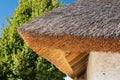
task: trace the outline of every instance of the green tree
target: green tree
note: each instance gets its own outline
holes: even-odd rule
[[[50,63],[46,60],[43,58],[39,56],[26,45],[20,36],[17,31],[18,26],[22,25],[23,23],[27,22],[32,19],[39,15],[43,15],[42,14],[59,6],[59,4],[57,0],[19,0],[18,3],[18,5],[15,11],[12,16],[8,20],[6,17],[7,26],[3,26],[2,33],[0,40],[0,80],[64,80],[63,76],[64,77],[65,75],[56,68],[55,67],[54,65]]]

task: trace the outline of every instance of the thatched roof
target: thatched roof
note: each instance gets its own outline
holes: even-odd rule
[[[91,51],[98,51],[109,52],[107,51],[116,52],[120,52],[120,0],[78,0],[78,1],[66,6],[58,8],[44,14],[25,24],[21,26],[18,30],[20,34],[25,41],[32,49],[45,58],[51,62],[56,66],[63,72],[67,74],[72,78],[77,77],[79,78],[85,72],[88,59],[88,53]]]
[[[49,12],[44,14],[45,15],[40,16],[29,22],[23,25],[18,29],[24,31],[25,31],[42,34],[49,35],[66,35],[64,34],[71,35],[79,36],[92,37],[97,37],[114,38],[120,38],[120,0],[78,0],[78,1],[66,6],[55,9]]]

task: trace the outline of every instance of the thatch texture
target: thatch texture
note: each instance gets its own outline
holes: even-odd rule
[[[74,78],[83,75],[86,69],[86,65],[88,60],[88,53],[91,51],[100,51],[109,52],[107,51],[116,52],[116,51],[120,52],[120,0],[78,0],[78,1],[66,6],[59,8],[53,10],[40,16],[29,22],[21,26],[18,30],[20,34],[28,45],[39,54],[54,64],[62,71],[70,76]]]
[[[66,35],[64,34],[80,36],[93,37],[97,37],[114,38],[119,38],[120,36],[120,0],[78,0],[80,1],[71,4],[67,6],[65,6],[61,8],[54,9],[54,10],[36,18],[28,23],[24,24],[23,27],[20,27],[19,30],[23,30],[31,32],[36,33],[48,35]]]

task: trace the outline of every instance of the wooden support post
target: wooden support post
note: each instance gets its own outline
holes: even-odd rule
[[[87,80],[120,80],[120,53],[116,52],[90,52],[89,62],[88,63],[87,76]]]

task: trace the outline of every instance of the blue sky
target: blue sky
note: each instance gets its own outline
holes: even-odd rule
[[[14,12],[15,8],[17,5],[17,0],[1,0],[0,5],[0,12],[1,10],[0,15],[0,31],[1,33],[1,28],[2,24],[6,24],[5,23],[4,17],[6,16],[8,19],[10,15]]]
[[[70,4],[72,2],[78,1],[76,0],[64,0],[65,2],[65,4]]]
[[[0,5],[0,12],[1,10],[0,15],[0,34],[1,32],[1,28],[3,23],[5,26],[6,23],[4,19],[4,17],[5,17],[9,18],[10,16],[10,14],[11,16],[14,11],[17,5],[17,1],[19,0],[1,0]],[[69,3],[73,2],[77,0],[64,0],[65,4],[71,4]],[[62,0],[58,0],[60,1]]]

